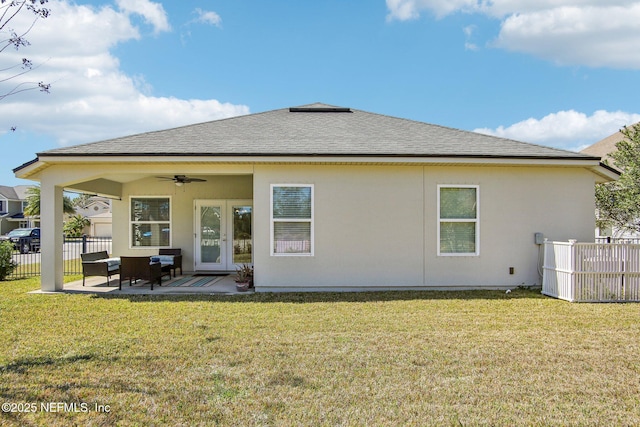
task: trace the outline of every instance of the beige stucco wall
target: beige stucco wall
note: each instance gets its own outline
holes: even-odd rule
[[[539,284],[537,264],[539,247],[534,244],[534,232],[541,232],[552,240],[592,240],[594,225],[594,191],[595,175],[582,168],[541,167],[363,166],[256,166],[254,178],[254,257],[258,290],[282,290],[294,288],[319,289],[367,289],[401,287],[465,288],[482,286],[500,288]],[[270,184],[314,184],[315,200],[315,252],[313,257],[276,257],[269,254],[269,201]],[[479,185],[480,191],[480,255],[475,257],[459,257],[437,256],[437,184]],[[514,267],[514,274],[509,273],[509,267]]]
[[[552,240],[592,241],[594,226],[594,186],[596,175],[584,168],[552,166],[430,166],[283,165],[243,165],[209,166],[202,164],[188,170],[189,175],[206,179],[207,183],[195,183],[177,187],[170,182],[157,180],[156,175],[172,175],[162,165],[134,167],[141,178],[127,181],[113,189],[121,192],[121,201],[113,200],[113,254],[118,255],[154,255],[158,250],[129,248],[129,196],[171,196],[173,246],[183,249],[185,272],[193,267],[194,199],[254,199],[254,260],[257,290],[431,288],[508,287],[537,284],[539,280],[537,269],[538,246],[534,244],[534,232],[540,232]],[[313,257],[275,257],[270,255],[269,184],[313,184],[315,196],[315,248]],[[455,257],[437,256],[437,188],[439,184],[478,185],[480,190],[480,255],[476,257]],[[110,164],[102,168],[94,165],[52,166],[42,173],[43,203],[52,207],[50,215],[43,215],[43,290],[58,290],[62,288],[62,260],[56,248],[60,247],[62,234],[54,229],[62,226],[62,188],[92,179],[108,172],[130,174],[134,171],[132,165]],[[509,267],[515,268],[515,274],[509,274]]]
[[[581,241],[592,241],[595,224],[594,189],[596,176],[584,169],[577,168],[493,167],[431,167],[425,169],[425,243],[425,284],[429,286],[469,286],[473,285],[507,287],[539,284],[538,266],[537,262],[539,247],[534,242],[534,233],[539,232],[551,240],[577,239]],[[480,255],[476,257],[457,257],[437,256],[437,211],[436,201],[438,184],[468,184],[479,185],[480,199]],[[509,274],[509,267],[514,267],[514,275]]]
[[[288,287],[359,287],[401,284],[422,284],[423,234],[422,169],[412,167],[389,167],[385,168],[361,166],[346,167],[338,166],[257,166],[255,170],[254,227],[254,256],[256,284],[262,289]],[[270,184],[289,184],[314,184],[315,248],[313,257],[270,256],[270,233]]]
[[[113,218],[113,253],[119,256],[124,255],[140,256],[157,254],[158,249],[134,248],[129,248],[129,205],[131,196],[171,196],[172,234],[172,247],[182,249],[183,257],[183,267],[185,271],[192,271],[194,262],[193,258],[194,250],[194,200],[201,199],[253,199],[253,183],[251,175],[226,175],[204,176],[190,175],[190,177],[198,177],[208,180],[202,183],[193,183],[178,187],[170,181],[161,181],[154,177],[138,180],[123,185],[122,200],[112,202]]]

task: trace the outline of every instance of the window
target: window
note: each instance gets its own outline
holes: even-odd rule
[[[313,186],[293,184],[287,185],[273,185],[271,187],[271,255],[278,255],[309,256],[313,255]]]
[[[171,220],[170,197],[131,197],[130,202],[130,247],[171,247]]]
[[[439,217],[438,232],[438,255],[479,255],[479,202],[479,186],[451,186],[439,185],[438,190],[438,213]]]

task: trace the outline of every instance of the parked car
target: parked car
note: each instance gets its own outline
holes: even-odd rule
[[[6,235],[3,240],[8,240],[12,242],[15,249],[24,254],[31,252],[36,252],[40,250],[40,228],[19,228],[13,230]]]

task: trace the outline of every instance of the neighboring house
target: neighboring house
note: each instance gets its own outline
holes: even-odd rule
[[[42,202],[48,206],[41,218],[43,226],[42,290],[62,290],[63,282],[61,247],[63,188],[113,198],[113,254],[118,255],[155,255],[160,247],[181,247],[185,271],[233,271],[238,262],[254,262],[256,291],[313,290],[432,289],[504,288],[539,284],[538,265],[540,233],[549,239],[593,241],[594,217],[594,183],[614,180],[620,175],[593,156],[346,108],[312,104],[40,152],[36,159],[13,170],[18,177],[42,182]]]
[[[99,237],[112,237],[112,223],[111,200],[107,198],[98,196],[95,196],[90,198],[84,206],[76,206],[76,214],[86,217],[91,220],[91,223],[84,232],[90,236]]]
[[[88,228],[90,228],[86,234],[95,237],[112,237],[112,212],[106,212],[87,217],[90,219],[91,223]]]
[[[609,155],[617,150],[616,144],[621,141],[625,138],[623,134],[619,131],[597,142],[582,150],[581,153],[594,156],[601,157],[603,161],[606,161],[609,165],[614,166],[614,161]]]
[[[111,206],[110,199],[103,197],[98,196],[94,196],[89,198],[87,202],[82,206],[76,206],[75,208],[76,214],[80,215],[84,217],[89,217],[100,214],[107,213],[111,213]]]
[[[14,187],[6,186],[0,186],[0,234],[4,235],[16,228],[25,228],[34,226],[38,226],[39,220],[34,221],[24,216],[24,209],[27,204],[27,189],[33,186],[23,185],[19,185]]]
[[[617,150],[616,144],[625,139],[625,136],[619,131],[601,140],[582,150],[581,153],[589,155],[601,157],[605,161],[611,166],[615,168],[614,160],[611,158],[611,154]],[[601,229],[597,227],[595,233],[597,238],[612,237],[618,239],[635,239],[640,238],[640,233],[635,233],[628,230],[622,229],[615,227],[609,227]]]

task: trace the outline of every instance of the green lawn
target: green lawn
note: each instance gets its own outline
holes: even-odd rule
[[[243,295],[235,297],[172,296],[142,297],[95,297],[83,295],[33,295],[25,292],[39,288],[38,279],[0,283],[0,403],[36,404],[36,413],[0,413],[0,425],[282,425],[640,425],[640,304],[573,304],[544,297],[534,291],[494,292],[410,292],[338,294]],[[55,402],[67,404],[66,412],[45,412],[40,405]],[[97,404],[110,410],[94,411]]]

